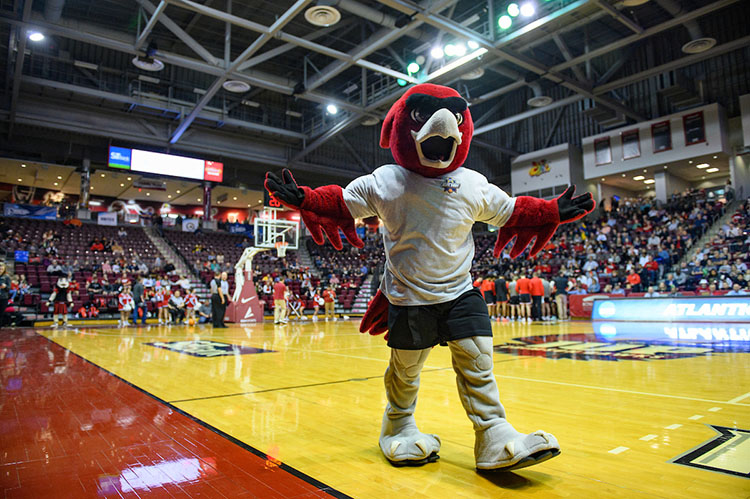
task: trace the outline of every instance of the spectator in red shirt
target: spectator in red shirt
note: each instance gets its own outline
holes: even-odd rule
[[[337,319],[334,312],[336,296],[334,284],[330,284],[329,288],[323,291],[322,295],[324,302],[324,312],[325,320],[328,321],[330,316],[335,322]]]
[[[274,324],[286,324],[288,321],[286,317],[287,312],[286,297],[287,287],[281,279],[277,277],[273,288],[274,310]]]
[[[635,271],[634,267],[629,274],[626,279],[627,283],[631,286],[633,292],[641,292],[641,279],[639,274]]]
[[[534,272],[532,277],[529,281],[529,285],[532,301],[531,312],[533,320],[541,320],[542,316],[542,305],[544,294],[544,287],[538,272]]]
[[[492,319],[494,318],[495,298],[496,292],[494,279],[490,277],[482,280],[480,284],[479,289],[487,305],[488,313]]]

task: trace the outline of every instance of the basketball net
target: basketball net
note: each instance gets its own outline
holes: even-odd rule
[[[285,241],[279,241],[275,243],[275,246],[278,258],[283,258],[285,257],[287,248],[289,243]]]

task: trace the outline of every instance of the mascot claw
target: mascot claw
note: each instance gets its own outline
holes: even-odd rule
[[[382,452],[385,457],[395,467],[410,466],[421,466],[428,463],[437,461],[441,443],[440,439],[437,435],[420,433],[412,416],[391,421],[385,413],[382,431],[379,443]]]
[[[505,425],[498,425],[477,433],[475,448],[476,467],[480,471],[491,471],[495,472],[516,470],[537,464],[552,458],[560,454],[560,448],[559,444],[554,436],[541,430],[528,434],[523,434],[515,431],[506,421]],[[498,442],[505,442],[504,446]]]

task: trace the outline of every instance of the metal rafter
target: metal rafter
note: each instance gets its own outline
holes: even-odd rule
[[[181,28],[163,12],[158,19],[165,27],[203,59],[210,64],[218,65],[218,60],[204,47]],[[145,10],[152,14],[152,19],[156,17],[155,14],[159,9],[156,7],[147,0],[136,0]],[[138,41],[135,49],[139,48]],[[159,5],[164,4],[163,0]]]
[[[548,67],[528,57],[505,48],[509,43],[505,38],[496,43],[474,31],[470,30],[451,20],[437,14],[432,14],[406,0],[378,0],[379,2],[402,11],[431,25],[465,39],[474,41],[500,59],[506,60],[553,82],[562,85],[615,111],[623,114],[637,121],[643,121],[644,117],[634,112],[629,108],[603,96],[593,94],[589,86],[555,71]],[[581,1],[580,5],[585,5],[588,1]]]
[[[362,59],[358,60],[344,52],[309,41],[301,37],[292,35],[283,31],[279,31],[274,34],[276,38],[324,55],[370,69],[395,78],[400,78],[412,83],[417,83],[416,79],[409,75],[395,71],[383,66]],[[209,16],[261,34],[268,33],[269,28],[261,24],[215,9],[207,7],[190,0],[170,0],[171,4]]]
[[[143,30],[138,37],[135,44],[135,49],[138,50],[145,42],[147,40],[159,19],[159,18],[163,13],[167,6],[167,0],[161,0],[158,6],[154,10],[151,17],[146,25]]]
[[[18,98],[20,92],[21,76],[22,76],[28,36],[25,28],[18,28],[18,42],[13,77],[13,84],[12,88],[9,115],[9,120],[8,138],[12,135],[16,114]],[[22,15],[22,21],[28,20],[31,14],[33,1],[27,0],[24,4]]]
[[[259,50],[278,33],[287,24],[309,4],[311,0],[297,0],[283,15],[278,18],[271,27],[252,42],[231,64],[225,71],[212,85],[206,92],[190,113],[180,124],[174,132],[170,140],[171,145],[176,143],[197,117],[203,109],[221,88],[223,84],[239,66]]]
[[[566,61],[570,61],[573,57],[568,47],[565,43],[560,34],[554,33],[552,36],[552,38],[558,48]],[[583,72],[579,66],[572,66],[571,69],[576,77],[580,81],[585,81],[587,80]]]
[[[632,20],[607,2],[607,0],[594,0],[597,5],[615,19],[637,34],[643,33],[644,29],[639,24]]]

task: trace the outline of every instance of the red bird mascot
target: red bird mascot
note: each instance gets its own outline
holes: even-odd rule
[[[493,373],[492,329],[483,297],[472,285],[470,272],[474,248],[471,226],[478,221],[501,227],[494,251],[495,258],[515,236],[511,257],[518,257],[534,239],[529,255],[534,257],[549,241],[559,224],[575,221],[593,210],[595,204],[589,193],[573,198],[573,185],[557,199],[547,200],[524,196],[512,198],[473,169],[462,168],[467,156],[474,127],[467,103],[454,89],[431,84],[420,84],[409,89],[390,109],[383,124],[380,145],[390,149],[397,164],[382,165],[371,174],[357,178],[345,188],[333,185],[313,189],[298,186],[289,170],[283,170],[281,177],[267,172],[265,187],[280,202],[299,211],[316,244],[324,244],[323,230],[335,248],[342,249],[339,229],[355,247],[364,246],[355,231],[355,218],[379,217],[385,228],[384,240],[387,262],[381,286],[362,321],[359,331],[380,334],[385,332],[392,356],[384,377],[387,400],[379,443],[385,457],[394,466],[421,465],[437,460],[441,441],[437,435],[421,433],[414,419],[421,370],[432,348],[439,344],[450,348],[461,401],[474,428],[476,467],[480,470],[513,470],[540,463],[561,453],[555,436],[540,430],[526,435],[515,430],[507,420]]]

